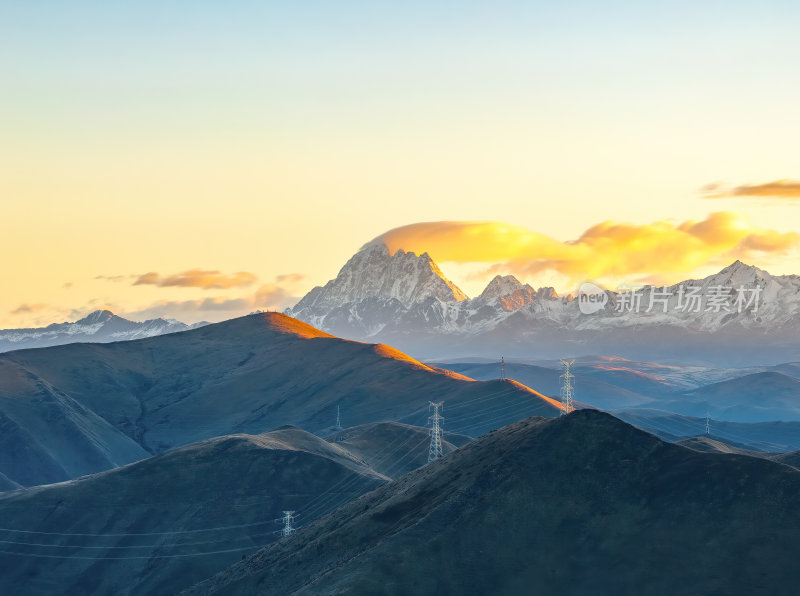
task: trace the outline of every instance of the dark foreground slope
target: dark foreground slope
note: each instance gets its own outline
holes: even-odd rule
[[[221,437],[195,444],[118,469],[63,483],[8,492],[0,496],[0,594],[50,595],[63,594],[85,595],[172,594],[239,560],[242,555],[274,540],[282,510],[304,510],[313,503],[314,511],[298,520],[304,522],[388,481],[338,446],[295,428],[284,428],[270,433]]]
[[[800,472],[783,465],[747,456],[702,453],[663,442],[604,413],[585,409],[555,420],[530,419],[512,425],[469,444],[446,457],[343,506],[292,537],[270,546],[193,589],[192,594],[524,594],[792,594],[800,580],[800,570],[794,561],[800,538]]]
[[[0,354],[0,428],[14,431],[13,445],[0,439],[0,472],[22,485],[57,481],[97,471],[211,437],[239,433],[255,434],[290,423],[316,433],[332,426],[339,405],[348,427],[387,419],[425,426],[429,399],[445,402],[446,429],[475,436],[531,415],[553,416],[559,412],[556,402],[512,381],[477,382],[457,374],[427,366],[387,346],[341,340],[278,313],[262,313],[178,333],[140,340],[106,344],[78,344]],[[20,466],[21,456],[9,457],[12,448],[24,453],[30,465]]]

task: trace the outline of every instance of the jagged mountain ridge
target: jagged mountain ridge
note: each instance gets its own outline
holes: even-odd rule
[[[323,287],[315,287],[289,311],[302,314],[298,318],[313,325],[325,321],[328,329],[334,332],[341,323],[357,320],[364,335],[368,336],[379,332],[383,325],[372,323],[373,313],[379,316],[396,315],[416,309],[427,304],[455,303],[467,299],[467,295],[446,278],[427,253],[418,256],[412,252],[407,253],[400,250],[391,256],[383,242],[371,242],[349,259],[337,276]],[[355,311],[349,309],[348,305],[359,305]]]
[[[422,357],[463,354],[512,353],[531,355],[530,344],[535,343],[535,355],[553,357],[567,350],[574,355],[610,353],[640,358],[643,349],[649,358],[680,356],[695,358],[693,343],[697,344],[697,352],[714,358],[712,347],[718,349],[720,361],[729,357],[735,340],[765,343],[770,354],[764,354],[764,363],[771,358],[788,359],[780,352],[787,345],[800,355],[800,350],[791,337],[800,327],[800,277],[794,275],[774,276],[761,269],[737,261],[713,275],[697,280],[687,280],[663,289],[645,285],[634,293],[605,290],[604,306],[596,312],[583,314],[579,298],[559,296],[552,287],[536,289],[510,275],[494,277],[478,297],[470,299],[445,278],[427,253],[420,256],[400,251],[391,256],[386,246],[377,241],[364,246],[325,287],[316,287],[285,313],[337,335],[353,339],[387,342]],[[718,306],[713,295],[728,291]],[[424,278],[414,274],[421,268],[427,272]],[[690,294],[701,296],[699,304]],[[357,285],[353,280],[370,280]]]
[[[203,322],[190,325],[173,319],[160,318],[137,322],[118,316],[108,310],[98,310],[75,322],[54,323],[43,328],[25,328],[0,330],[0,352],[22,349],[47,347],[78,342],[90,342],[103,343],[144,338],[196,328],[208,324]]]

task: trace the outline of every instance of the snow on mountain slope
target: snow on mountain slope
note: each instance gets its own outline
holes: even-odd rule
[[[471,355],[493,352],[510,343],[521,356],[524,344],[537,346],[538,351],[526,354],[550,357],[568,350],[575,355],[610,353],[638,358],[643,345],[649,358],[714,354],[718,347],[702,346],[697,353],[682,353],[677,349],[690,333],[698,341],[712,337],[722,345],[720,354],[733,349],[740,340],[747,345],[756,339],[776,353],[764,353],[759,363],[786,360],[786,355],[777,355],[788,346],[796,346],[791,332],[800,330],[800,276],[774,276],[765,271],[737,261],[716,274],[699,280],[689,280],[664,288],[644,286],[616,292],[605,289],[604,306],[585,315],[581,295],[561,297],[550,287],[535,289],[512,276],[496,276],[478,297],[470,299],[444,277],[427,253],[420,256],[400,250],[392,256],[381,242],[373,241],[351,258],[333,281],[308,293],[288,314],[342,337],[390,343],[423,357],[454,356],[453,345],[458,342],[458,354]]]
[[[207,323],[200,323],[189,325],[173,319],[154,319],[137,322],[120,317],[107,310],[98,310],[77,321],[50,325],[43,328],[35,328],[0,330],[0,352],[20,349],[45,347],[77,342],[88,342],[101,343],[137,339],[186,330],[202,326]]]
[[[389,320],[423,304],[444,304],[457,303],[468,298],[461,290],[446,278],[427,253],[418,256],[414,253],[401,250],[391,255],[383,242],[373,242],[366,245],[347,262],[336,277],[323,287],[314,287],[294,308],[286,310],[288,314],[314,325],[333,332],[344,322],[359,329],[360,334],[369,336],[382,330],[382,320]]]

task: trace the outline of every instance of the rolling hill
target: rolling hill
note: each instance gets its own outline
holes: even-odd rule
[[[710,422],[712,436],[716,439],[749,450],[767,452],[788,452],[800,449],[800,422],[792,421],[786,422],[780,421],[749,423],[720,421],[712,418]],[[626,409],[612,412],[613,415],[637,427],[668,441],[676,441],[705,434],[705,419],[677,414],[663,410],[649,409]]]
[[[283,510],[304,510],[299,523],[306,523],[340,504],[389,481],[342,448],[294,427],[288,427],[258,435],[233,435],[206,440],[117,469],[58,484],[29,488],[0,494],[0,593],[33,595],[66,594],[82,595],[171,594],[240,559],[243,553],[275,540],[276,519]]]
[[[601,409],[613,409],[631,407],[645,407],[654,401],[647,393],[651,386],[639,387],[642,393],[595,378],[590,374],[575,374],[574,389],[582,402]],[[562,381],[560,375],[562,371],[558,369],[516,362],[505,362],[505,376],[514,379],[527,386],[534,387],[545,395],[559,396]],[[499,376],[500,368],[498,363],[474,362],[451,362],[433,364],[479,380],[495,379]]]
[[[763,422],[773,420],[785,420],[800,421],[800,380],[776,371],[767,371],[745,375],[740,377],[706,385],[683,395],[682,399],[674,401],[670,409],[692,415],[702,415],[704,410],[721,419],[740,422]]]
[[[429,429],[393,422],[380,422],[361,425],[336,433],[330,438],[337,445],[358,456],[372,469],[391,478],[396,478],[427,463],[430,440],[430,433]],[[469,438],[462,435],[445,434],[442,441],[443,453],[448,454],[458,447],[446,439],[450,438],[461,445],[469,442]]]
[[[0,425],[9,431],[0,462],[0,472],[23,486],[58,481],[105,469],[211,437],[240,433],[256,434],[290,423],[315,433],[331,427],[339,405],[350,426],[389,420],[424,426],[427,422],[429,400],[445,401],[445,429],[474,437],[529,415],[557,416],[558,403],[514,381],[478,381],[422,363],[388,346],[342,340],[279,313],[260,313],[192,330],[140,340],[103,344],[76,344],[0,354]]]
[[[600,411],[582,410],[553,420],[531,418],[482,437],[440,460],[358,498],[289,537],[262,550],[190,590],[186,594],[417,594],[459,593],[530,594],[714,594],[793,593],[800,578],[800,569],[794,563],[794,548],[800,539],[800,471],[756,457],[699,452],[663,442]]]

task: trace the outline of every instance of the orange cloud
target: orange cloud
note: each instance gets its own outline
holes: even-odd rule
[[[274,284],[264,284],[257,289],[255,293],[242,297],[210,297],[202,299],[178,301],[170,300],[159,300],[141,309],[127,312],[124,315],[136,320],[163,317],[173,317],[181,319],[188,317],[194,320],[198,320],[202,318],[218,320],[224,318],[243,315],[256,309],[267,310],[281,310],[295,303],[299,299],[284,288]]]
[[[207,270],[194,269],[163,277],[154,271],[139,275],[133,285],[155,285],[161,287],[196,287],[204,289],[226,289],[251,285],[258,279],[253,273],[245,272],[238,272],[227,275],[217,270]]]
[[[39,303],[31,304],[25,303],[20,305],[9,313],[13,315],[29,314],[40,311],[48,307],[48,305],[43,303]]]
[[[800,235],[756,228],[744,217],[728,212],[715,212],[702,221],[688,221],[678,224],[668,221],[659,221],[641,225],[608,221],[602,222],[588,229],[576,240],[562,242],[520,226],[496,222],[431,222],[415,224],[391,230],[379,237],[393,253],[400,248],[418,253],[428,252],[434,260],[462,263],[492,263],[488,272],[510,272],[522,275],[531,275],[547,272],[561,273],[574,281],[607,277],[660,276],[671,274],[685,274],[702,265],[724,263],[727,259],[757,257],[766,254],[783,254],[800,245]]]
[[[711,199],[716,198],[748,197],[765,198],[792,199],[800,199],[800,181],[788,179],[782,179],[762,184],[754,185],[742,185],[730,188],[726,188],[719,184],[711,184],[701,189],[705,194],[705,198]]]

